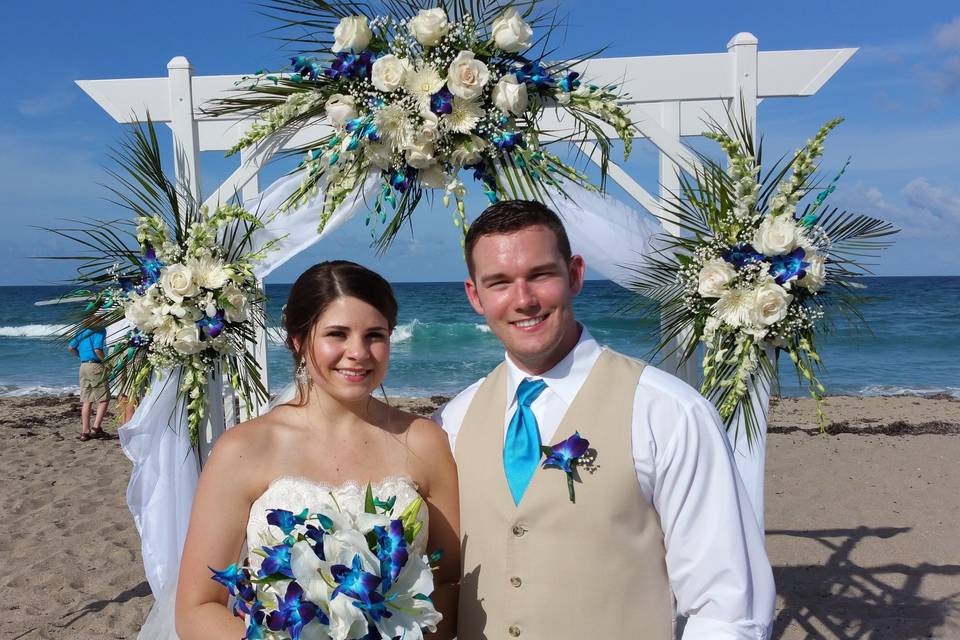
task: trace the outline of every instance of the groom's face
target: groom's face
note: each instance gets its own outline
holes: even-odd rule
[[[579,333],[571,303],[582,287],[585,264],[580,256],[573,256],[568,263],[559,251],[554,233],[544,226],[533,226],[512,233],[483,236],[477,240],[472,253],[474,268],[473,278],[465,283],[468,299],[475,310],[484,316],[491,330],[501,341],[515,363],[529,373],[538,374],[550,369],[575,347]]]

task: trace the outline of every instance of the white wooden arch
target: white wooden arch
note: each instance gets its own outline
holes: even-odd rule
[[[695,156],[681,139],[702,134],[705,120],[727,122],[727,113],[745,113],[750,124],[756,124],[757,105],[765,98],[810,96],[816,93],[856,52],[856,48],[783,51],[759,51],[757,38],[749,33],[738,33],[728,42],[726,52],[703,54],[602,58],[580,64],[582,74],[598,85],[617,84],[629,95],[629,109],[642,138],[646,138],[659,149],[659,193],[655,197],[637,183],[623,168],[611,161],[608,175],[647,211],[662,215],[661,201],[679,188],[678,170],[687,171],[698,164]],[[118,122],[129,124],[146,121],[147,113],[154,122],[165,123],[173,130],[176,176],[195,198],[211,205],[227,200],[239,191],[246,200],[260,193],[258,173],[279,146],[242,150],[240,166],[213,193],[200,194],[200,151],[225,151],[233,146],[252,123],[235,117],[212,117],[198,110],[202,105],[233,92],[242,76],[196,76],[190,62],[180,55],[169,62],[167,77],[76,81],[80,87]],[[327,125],[315,124],[283,143],[282,148],[301,145],[321,136]],[[207,451],[219,432],[225,417],[212,407],[210,425],[204,437]],[[547,110],[543,129],[561,131],[565,126],[557,111]],[[693,383],[698,375],[697,365],[691,362],[682,372],[672,363],[678,375]],[[267,382],[266,341],[262,335],[257,348]],[[662,224],[669,233],[679,234],[679,227],[667,221]],[[607,129],[611,138],[617,137],[612,129]],[[588,142],[582,148],[589,153]]]

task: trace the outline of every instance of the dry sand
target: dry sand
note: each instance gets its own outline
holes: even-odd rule
[[[829,435],[820,436],[814,427],[810,401],[787,399],[773,404],[767,466],[767,541],[779,593],[774,638],[851,638],[871,640],[960,637],[960,452],[960,401],[947,398],[834,398],[828,401]],[[124,498],[130,467],[116,439],[78,442],[79,410],[75,399],[24,398],[0,400],[0,437],[7,443],[0,451],[0,638],[133,638],[153,602],[139,558],[139,541]],[[409,408],[428,414],[441,398],[407,400]]]

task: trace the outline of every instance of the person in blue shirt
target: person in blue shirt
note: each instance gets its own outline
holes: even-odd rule
[[[80,359],[79,377],[81,406],[81,433],[78,440],[86,441],[92,438],[105,436],[102,423],[107,411],[109,399],[109,390],[103,364],[105,343],[105,329],[101,327],[85,328],[68,343],[68,349]],[[93,427],[90,427],[90,414],[94,402],[97,406]]]

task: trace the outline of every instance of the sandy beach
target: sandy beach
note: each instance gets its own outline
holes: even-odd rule
[[[960,638],[960,498],[960,401],[946,397],[901,397],[879,398],[832,397],[826,411],[831,424],[826,435],[817,433],[812,405],[807,399],[783,399],[773,405],[767,462],[767,543],[779,594],[773,638],[846,638],[869,639]],[[0,400],[0,435],[6,442],[0,453],[0,638],[134,638],[153,601],[143,574],[136,531],[124,499],[130,468],[117,439],[78,442],[79,406],[75,398],[10,398]],[[443,399],[437,396],[403,401],[410,409],[427,414]]]

